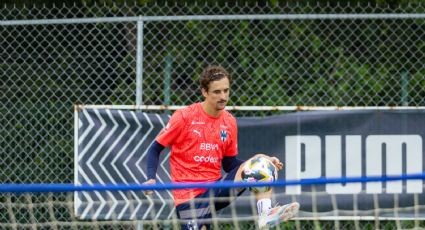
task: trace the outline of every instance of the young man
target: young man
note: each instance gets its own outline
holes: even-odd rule
[[[224,109],[229,99],[231,76],[225,69],[219,66],[209,66],[203,72],[200,79],[201,91],[204,98],[203,102],[193,104],[185,108],[176,111],[172,116],[166,127],[161,131],[148,151],[148,179],[147,184],[156,183],[155,179],[160,153],[166,146],[171,145],[171,154],[170,158],[171,176],[173,182],[214,182],[222,179],[221,166],[227,174],[224,180],[237,182],[242,180],[241,175],[244,162],[236,157],[238,153],[237,148],[237,130],[236,119]],[[197,198],[222,197],[231,197],[231,189],[181,189],[173,191],[174,200],[178,217],[183,220],[182,229],[209,229],[209,223],[202,223],[202,219],[209,219],[212,215],[212,208],[208,199],[199,199]],[[272,207],[271,202],[272,191],[255,194],[259,216],[258,224],[261,229],[277,224],[281,221],[285,221],[291,218],[297,213],[299,206],[296,202],[289,205]],[[272,162],[279,171],[284,165],[275,157],[271,157],[261,154]],[[223,201],[214,201],[214,210],[219,210],[229,205],[229,201]],[[235,192],[240,196],[244,189]],[[151,190],[145,193],[150,194]],[[198,199],[193,201],[194,197]]]

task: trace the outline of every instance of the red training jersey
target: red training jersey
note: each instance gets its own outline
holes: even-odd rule
[[[156,139],[161,145],[166,146],[171,145],[170,165],[171,171],[171,177],[173,182],[214,182],[221,178],[221,162],[224,156],[237,156],[237,130],[236,119],[228,112],[224,110],[218,117],[212,117],[203,110],[201,103],[196,103],[182,109],[177,110],[170,119],[167,125],[159,134]],[[180,189],[178,190],[173,190],[174,200],[176,206],[189,200],[206,191],[206,189]]]

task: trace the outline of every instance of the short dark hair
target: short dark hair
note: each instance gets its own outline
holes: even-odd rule
[[[208,89],[210,82],[220,80],[223,78],[227,77],[229,81],[230,84],[231,80],[231,76],[228,71],[221,66],[216,65],[212,65],[205,68],[202,73],[199,81],[200,83],[201,89],[204,89],[208,91]]]

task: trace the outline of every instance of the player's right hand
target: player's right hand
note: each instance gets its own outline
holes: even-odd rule
[[[145,182],[142,184],[155,184],[156,182],[156,180],[154,179],[150,179]],[[152,195],[153,193],[153,191],[151,190],[144,190],[144,194],[147,195]]]

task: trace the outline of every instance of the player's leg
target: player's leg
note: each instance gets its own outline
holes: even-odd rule
[[[246,189],[235,189],[223,188],[221,189],[209,189],[204,193],[196,197],[196,199],[181,204],[176,207],[177,215],[184,223],[180,224],[183,230],[188,229],[210,229],[210,222],[213,214],[222,209],[228,206],[236,197],[241,195]],[[234,181],[236,175],[238,171],[238,168],[235,168],[228,173],[221,181]]]
[[[181,204],[176,207],[176,211],[177,215],[181,222],[181,230],[206,230],[210,229],[210,225],[208,221],[212,216],[209,197],[210,197],[211,190],[207,190],[206,192],[198,196],[194,199]]]
[[[254,192],[257,202],[257,208],[259,215],[259,227],[264,228],[268,226],[272,226],[276,225],[282,221],[286,221],[294,217],[298,212],[299,207],[299,203],[295,202],[285,205],[281,206],[277,205],[278,206],[272,207],[271,199],[273,194],[272,188],[270,190],[263,192]],[[242,181],[242,172],[244,169],[245,164],[246,164],[250,161],[248,160],[241,164],[236,173],[234,181],[238,182]],[[274,178],[277,179],[277,173]]]
[[[228,206],[234,200],[239,196],[242,195],[246,188],[235,188],[237,189],[221,188],[223,189],[218,189],[214,190],[214,196],[218,198],[214,203],[214,211],[218,211]],[[239,168],[236,168],[227,173],[227,174],[223,179],[222,177],[221,181],[235,181],[236,176],[239,171]]]
[[[259,219],[259,227],[264,228],[268,226],[274,226],[282,221],[286,221],[293,217],[298,211],[300,205],[296,202],[281,206],[272,207],[271,202],[272,190],[264,192],[259,192],[255,193],[256,198],[257,202],[257,207],[260,218]],[[246,189],[245,188],[233,189],[229,189],[225,188],[227,189],[210,190],[214,192],[214,196],[218,198],[214,203],[214,207],[215,208],[211,207],[212,212],[218,211],[227,206],[237,197],[241,195]],[[242,181],[242,173],[244,165],[249,161],[246,161],[239,166],[239,167],[232,170],[221,180],[238,182]]]

